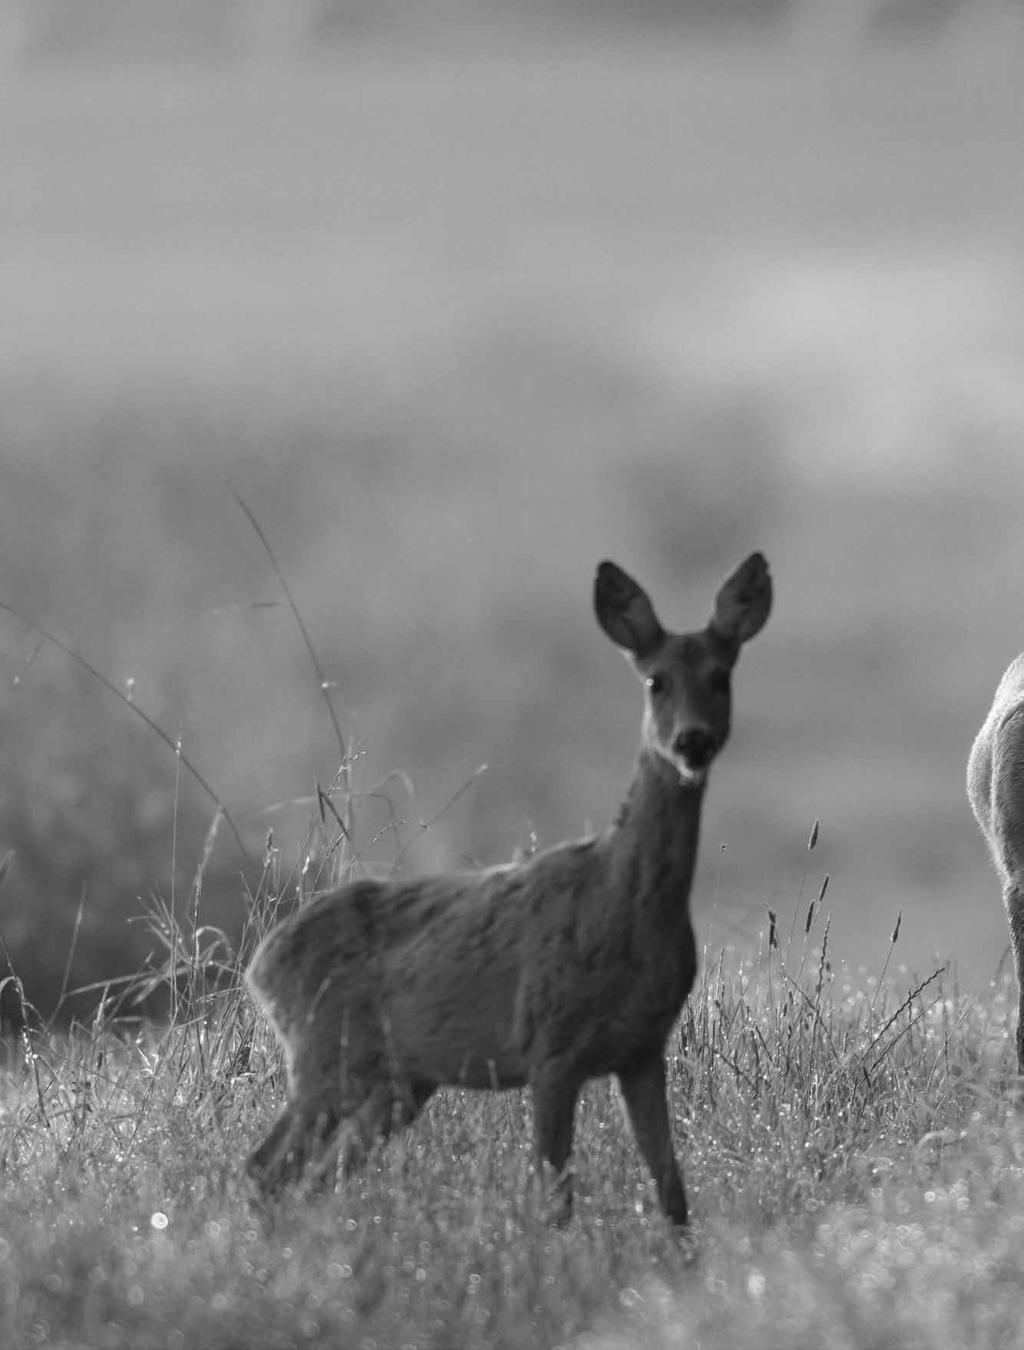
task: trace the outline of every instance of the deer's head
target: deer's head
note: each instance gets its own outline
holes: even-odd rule
[[[742,644],[758,634],[768,618],[772,601],[772,585],[766,561],[761,553],[753,553],[725,580],[716,597],[710,619],[702,630],[680,634],[664,630],[644,589],[612,561],[600,562],[595,581],[594,600],[597,619],[609,638],[627,653],[645,686],[646,702],[642,734],[644,746],[672,765],[684,785],[699,787],[704,783],[710,765],[729,735],[731,714],[731,674]]]

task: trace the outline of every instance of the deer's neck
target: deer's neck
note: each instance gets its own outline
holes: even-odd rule
[[[656,921],[663,934],[676,923],[689,923],[689,898],[697,852],[704,785],[684,785],[677,771],[659,755],[641,748],[630,786],[608,837],[610,867],[615,890],[638,918],[643,914]]]

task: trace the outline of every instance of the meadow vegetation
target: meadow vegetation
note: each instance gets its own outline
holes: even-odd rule
[[[617,1347],[1006,1346],[1019,1334],[1024,1132],[1008,1076],[1004,1005],[965,997],[941,969],[914,979],[884,967],[877,978],[857,983],[832,968],[827,890],[809,853],[804,885],[787,914],[765,913],[754,958],[705,950],[699,983],[669,1044],[670,1110],[695,1214],[690,1233],[679,1238],[660,1215],[610,1084],[592,1083],[580,1105],[577,1149],[578,1209],[566,1232],[547,1228],[531,1168],[525,1094],[441,1093],[419,1120],[333,1196],[290,1195],[265,1208],[246,1190],[241,1161],[276,1109],[283,1082],[276,1046],[241,991],[237,956],[217,935],[152,914],[174,1016],[167,1025],[116,1023],[107,1006],[65,1033],[31,1033],[3,1074],[0,1113],[0,1330],[4,1345],[80,1348],[358,1346],[363,1347]],[[272,918],[296,880],[272,846],[248,908],[247,945]],[[335,877],[352,864],[338,833],[330,840]]]

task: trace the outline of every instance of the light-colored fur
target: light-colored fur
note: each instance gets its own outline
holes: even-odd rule
[[[970,803],[987,842],[1001,882],[1018,984],[1019,1004],[1016,1037],[1018,1072],[1024,1074],[1024,653],[1012,661],[997,687],[993,704],[972,746],[967,767],[967,790]]]
[[[663,1210],[679,1224],[687,1220],[686,1198],[672,1146],[665,1095],[664,1043],[695,978],[697,960],[688,905],[708,766],[728,737],[731,705],[730,674],[742,644],[762,628],[771,606],[771,584],[764,558],[754,553],[723,584],[707,627],[681,636],[664,631],[643,589],[613,563],[601,563],[595,583],[595,608],[600,626],[629,655],[646,689],[640,751],[632,781],[615,823],[597,836],[556,846],[520,863],[471,872],[385,881],[359,880],[314,900],[273,929],[259,945],[247,974],[250,991],[269,1018],[285,1051],[289,1097],[274,1126],[249,1160],[249,1173],[266,1194],[311,1171],[322,1180],[332,1178],[339,1156],[345,1174],[358,1166],[373,1143],[410,1122],[437,1087],[532,1088],[537,1162],[555,1171],[555,1218],[567,1219],[571,1204],[570,1157],[576,1096],[589,1077],[617,1075],[640,1150],[652,1171]]]

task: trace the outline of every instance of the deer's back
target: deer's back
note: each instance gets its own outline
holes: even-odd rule
[[[992,706],[973,744],[968,762],[967,789],[972,808],[991,849],[997,867],[1006,878],[1017,876],[1024,878],[1024,657],[1022,653],[1008,668],[999,684]]]

